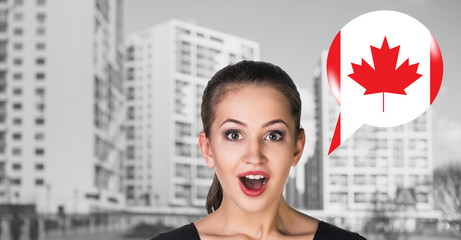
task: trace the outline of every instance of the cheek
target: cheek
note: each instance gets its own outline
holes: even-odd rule
[[[292,161],[293,152],[289,150],[291,150],[291,148],[285,147],[278,147],[280,148],[273,147],[269,147],[266,153],[266,155],[269,159],[268,163],[273,166],[274,169],[278,169],[282,170],[290,169]]]
[[[244,152],[242,147],[237,144],[232,144],[226,143],[222,141],[216,141],[213,145],[212,150],[214,158],[215,167],[217,172],[221,171],[224,169],[226,170],[225,173],[229,173],[231,169],[232,170],[237,167],[240,160],[242,156],[240,155]]]

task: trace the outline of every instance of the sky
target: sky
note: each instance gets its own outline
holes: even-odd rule
[[[260,60],[270,62],[280,66],[289,73],[298,86],[312,91],[313,71],[319,61],[320,51],[328,49],[334,37],[343,26],[356,17],[371,11],[382,10],[392,10],[402,12],[415,18],[427,27],[435,38],[441,50],[444,64],[444,74],[441,89],[431,108],[433,116],[434,162],[436,166],[452,161],[461,162],[461,126],[461,75],[455,71],[461,69],[461,0],[412,0],[406,1],[402,0],[380,1],[375,0],[299,1],[290,0],[286,1],[260,0],[245,1],[241,0],[226,1],[216,0],[181,1],[177,0],[125,0],[124,29],[126,35],[133,32],[173,18],[185,21],[190,21],[202,26],[256,41],[260,44]]]

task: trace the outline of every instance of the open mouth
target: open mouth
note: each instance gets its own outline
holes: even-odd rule
[[[255,197],[261,195],[265,190],[266,189],[269,178],[268,174],[265,173],[261,171],[253,171],[249,172],[243,173],[238,176],[239,178],[239,185],[242,191],[247,195],[251,197]]]
[[[268,179],[261,175],[247,175],[243,177],[241,177],[239,178],[246,188],[250,190],[258,190],[260,189],[266,184],[267,180]]]

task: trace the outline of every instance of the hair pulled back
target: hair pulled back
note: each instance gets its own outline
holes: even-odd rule
[[[291,108],[291,114],[295,123],[295,128],[298,134],[300,129],[301,107],[301,101],[299,93],[296,86],[293,81],[287,73],[279,67],[270,63],[258,61],[251,61],[245,60],[225,67],[217,72],[208,83],[203,94],[201,108],[201,115],[204,131],[208,139],[211,135],[211,125],[215,118],[215,107],[220,101],[225,94],[240,87],[251,86],[270,86],[280,91],[285,96],[289,103]],[[209,190],[206,201],[206,208],[208,213],[215,211],[221,206],[223,195],[222,187],[215,172],[212,184]]]

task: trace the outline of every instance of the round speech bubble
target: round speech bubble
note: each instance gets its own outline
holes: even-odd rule
[[[330,147],[329,154],[364,124],[379,127],[392,127],[407,123],[413,120],[426,111],[433,102],[441,86],[443,71],[443,65],[441,53],[437,43],[428,29],[421,23],[414,18],[400,12],[383,10],[366,13],[347,23],[336,36],[330,47],[327,60],[327,76],[332,93],[341,107],[341,110]]]

